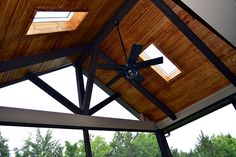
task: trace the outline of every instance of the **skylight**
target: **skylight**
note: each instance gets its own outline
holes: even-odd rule
[[[182,72],[165,56],[154,44],[152,44],[146,48],[140,55],[140,56],[143,60],[147,60],[152,59],[159,57],[163,57],[163,63],[161,64],[156,65],[152,66],[153,69],[167,81],[171,80],[173,78]]]
[[[37,11],[27,32],[27,35],[40,34],[50,33],[59,32],[76,30],[79,25],[83,20],[87,14],[89,12],[79,12],[61,11]]]
[[[68,21],[70,20],[74,13],[75,12],[61,11],[37,11],[37,12],[33,20],[33,22],[45,22],[60,21]]]

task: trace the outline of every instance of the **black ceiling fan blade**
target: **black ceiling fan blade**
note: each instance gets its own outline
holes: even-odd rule
[[[136,64],[138,68],[143,68],[150,67],[150,66],[163,63],[163,57],[158,57],[160,58],[156,58],[149,60],[140,62]]]
[[[142,45],[134,44],[133,45],[131,49],[130,55],[128,59],[128,64],[134,64],[138,58],[141,52],[142,52],[142,48],[143,46]]]
[[[118,70],[123,70],[124,69],[123,65],[116,64],[112,64],[106,63],[105,64],[101,64],[97,66],[99,69],[105,69]]]

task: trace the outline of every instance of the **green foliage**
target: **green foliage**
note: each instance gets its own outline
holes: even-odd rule
[[[122,133],[120,132],[116,132],[112,141],[110,144],[111,146],[111,151],[109,154],[110,157],[125,157],[130,156],[141,157],[145,156],[150,157],[157,157],[161,156],[157,145],[156,138],[153,134],[138,133],[135,135],[129,132]]]
[[[1,155],[0,156],[5,157],[9,157],[9,149],[7,144],[7,140],[3,137],[2,136],[0,131],[0,153]]]
[[[48,130],[45,136],[42,136],[40,131],[41,130],[37,129],[36,134],[36,138],[37,139],[33,140],[30,135],[25,141],[23,147],[19,149],[17,148],[15,148],[15,156],[18,157],[53,157],[62,157],[63,155],[63,147],[56,141],[52,139],[52,132]]]
[[[110,149],[110,145],[108,144],[107,143],[103,137],[97,136],[93,141],[92,139],[91,145],[93,157],[103,157],[107,155],[109,153]]]
[[[206,135],[204,135],[201,131],[201,133],[198,139],[198,144],[196,145],[195,154],[201,157],[210,157],[208,156],[215,157],[236,157],[236,139],[234,138],[230,135],[222,135],[214,136],[214,135],[210,137]]]
[[[136,133],[136,134],[128,132],[115,132],[113,139],[110,143],[107,143],[103,137],[98,136],[94,138],[91,138],[91,145],[93,157],[152,157],[161,157],[161,155],[156,139],[155,135],[147,133]],[[35,141],[34,142],[30,135],[26,141],[21,149],[15,149],[15,156],[19,157],[70,157],[86,157],[84,144],[83,140],[80,140],[76,143],[72,144],[66,140],[65,145],[65,151],[63,156],[63,149],[57,141],[52,140],[52,132],[48,131],[46,135],[43,137],[38,128]],[[229,135],[223,135],[213,136],[209,137],[201,132],[198,138],[198,142],[195,149],[188,152],[183,152],[176,149],[171,150],[173,157],[236,157],[236,139]],[[0,133],[0,148],[4,148],[6,153],[2,155],[4,156],[9,157],[9,152],[7,144],[6,145],[7,140],[3,138]]]
[[[91,142],[91,146],[93,157],[103,157],[107,155],[107,152],[108,154],[110,150],[110,146],[107,143],[103,137],[98,136],[94,138],[92,138]],[[65,153],[64,157],[84,157],[86,156],[85,152],[85,148],[83,140],[79,140],[79,142],[74,144],[70,144],[67,140],[65,143]]]
[[[86,157],[85,150],[85,148],[83,140],[79,140],[77,143],[71,144],[67,141],[65,143],[65,156],[63,157]]]

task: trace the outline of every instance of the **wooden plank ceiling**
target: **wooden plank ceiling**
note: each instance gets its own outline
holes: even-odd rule
[[[92,0],[88,1],[84,0],[77,1],[65,0],[58,1],[52,0],[43,1],[39,0],[30,1],[26,0],[7,0],[0,3],[0,14],[2,18],[0,20],[0,61],[9,60],[24,56],[47,52],[60,48],[69,47],[73,45],[88,43],[96,36],[96,34],[102,27],[114,14],[125,0],[117,0],[116,2],[108,0]],[[139,0],[132,10],[124,17],[120,23],[120,30],[123,38],[126,51],[129,52],[132,44],[137,43],[142,44],[144,48],[153,43],[163,51],[168,58],[178,66],[182,73],[171,81],[167,82],[162,78],[151,68],[141,69],[140,74],[146,79],[141,84],[157,98],[167,105],[172,111],[177,112],[210,95],[230,84],[230,83],[208,60],[178,29],[174,24],[170,22],[151,0]],[[31,16],[36,8],[51,9],[75,10],[88,11],[88,15],[76,31],[39,35],[25,36],[26,28],[33,17]],[[172,0],[166,0],[166,2],[174,11],[198,36],[235,75],[236,73],[236,50],[228,45],[199,22],[178,6]],[[164,113],[137,90],[125,79],[121,78],[110,87],[112,91],[122,93],[121,98],[137,111],[153,121],[159,121],[167,117]],[[66,58],[66,57],[42,63],[35,65],[0,73],[0,84],[4,84],[24,78],[25,74],[30,71],[36,73],[46,72],[51,69],[60,67],[67,64],[70,64],[79,57],[78,56]],[[125,64],[125,60],[116,30],[114,29],[100,45],[100,49],[104,52],[117,63]],[[97,69],[96,74],[96,78],[105,84],[118,74],[114,71]],[[88,59],[84,65],[84,69],[88,69]],[[103,62],[100,58],[99,62]]]

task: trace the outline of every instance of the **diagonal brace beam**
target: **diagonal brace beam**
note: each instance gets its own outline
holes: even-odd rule
[[[81,64],[78,62],[77,62],[73,65],[75,66],[76,74],[76,79],[77,85],[78,95],[80,108],[83,110],[84,109],[83,104],[84,97],[85,93],[84,82],[83,75],[82,64]]]
[[[82,112],[80,108],[79,108],[61,94],[54,89],[38,77],[34,74],[33,73],[29,73],[26,77],[33,83],[44,91],[56,100],[62,104],[67,108],[74,113],[81,114]]]
[[[180,19],[178,15],[176,15],[174,11],[162,0],[153,0],[154,4],[169,18],[169,20],[173,22],[180,31],[197,47],[200,51],[224,76],[235,86],[236,86],[236,77],[228,68],[207,46],[184,22]]]
[[[121,96],[121,94],[117,92],[118,93],[115,93],[106,99],[95,106],[89,110],[89,115],[92,115],[107,105],[111,102],[115,100],[119,97]]]
[[[94,48],[93,53],[91,57],[90,66],[88,74],[87,85],[86,83],[86,88],[83,101],[83,111],[86,116],[89,112],[89,108],[92,94],[93,86],[95,78],[96,67],[97,63],[97,57],[96,50],[97,52],[96,48]]]

